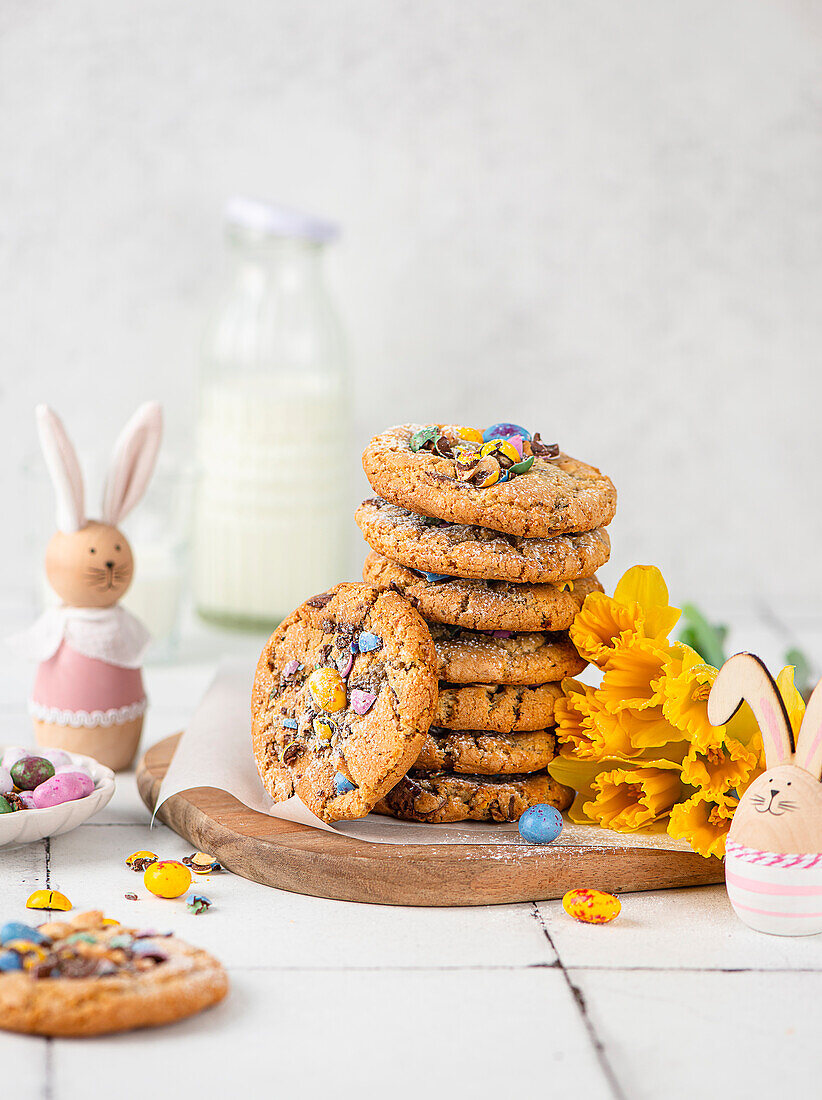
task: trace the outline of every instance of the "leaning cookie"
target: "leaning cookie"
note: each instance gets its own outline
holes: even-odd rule
[[[432,823],[470,821],[516,822],[529,807],[540,804],[549,804],[560,810],[568,809],[575,794],[546,774],[515,776],[461,776],[442,773],[427,774],[414,772],[405,777],[375,808],[376,812],[407,820]]]
[[[554,734],[548,730],[508,734],[497,734],[479,730],[457,731],[432,727],[413,769],[418,772],[449,772],[463,774],[493,775],[541,772],[556,755],[556,742]]]
[[[417,759],[431,721],[437,696],[436,655],[426,623],[404,598],[394,592],[381,593],[369,585],[348,583],[308,600],[281,624],[264,647],[257,668],[252,696],[252,735],[255,760],[265,788],[276,802],[295,794],[321,819],[328,822],[365,816]]]
[[[543,584],[515,584],[497,581],[459,580],[430,580],[374,552],[367,556],[363,571],[363,579],[384,591],[392,589],[401,593],[430,621],[445,623],[478,630],[555,631],[568,629],[589,593],[603,590],[595,577],[559,585]]]
[[[0,1029],[46,1036],[79,1037],[167,1024],[188,1017],[222,1000],[228,991],[228,978],[222,965],[209,954],[174,937],[106,923],[101,911],[78,914],[72,921],[45,924],[3,944],[0,954],[4,964],[0,976]]]
[[[613,483],[597,469],[529,438],[520,442],[522,462],[511,463],[503,448],[487,456],[491,461],[480,466],[481,433],[456,426],[406,425],[391,428],[371,440],[361,458],[367,478],[378,497],[415,512],[462,524],[476,525],[515,535],[544,538],[568,532],[588,531],[607,525],[615,515],[617,498]]]
[[[554,725],[554,711],[556,700],[564,695],[561,686],[555,683],[534,686],[481,684],[461,685],[440,684],[433,726],[459,730],[483,730],[500,733],[523,732],[545,729]]]
[[[496,631],[491,632],[473,631],[440,623],[428,623],[436,647],[439,679],[453,684],[484,683],[511,685],[534,685],[556,681],[575,676],[584,669],[587,663],[579,654],[565,631],[559,633]]]
[[[457,524],[417,514],[379,499],[363,501],[354,516],[368,545],[380,554],[409,568],[426,572],[470,579],[507,581],[518,583],[548,583],[591,576],[609,560],[610,541],[607,531],[601,529],[546,538],[527,538],[506,534],[483,527]]]

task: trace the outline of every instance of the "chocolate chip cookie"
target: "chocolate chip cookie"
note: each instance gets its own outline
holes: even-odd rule
[[[264,648],[257,667],[252,697],[252,730],[255,761],[266,789],[276,802],[296,794],[319,818],[328,821],[363,817],[417,760],[432,719],[437,696],[436,655],[426,623],[408,602],[395,592],[380,592],[365,584],[345,583],[304,603],[278,627]]]
[[[413,770],[420,772],[446,772],[488,775],[532,773],[543,770],[555,756],[556,744],[554,734],[547,730],[510,734],[498,734],[475,730],[458,732],[432,727]]]
[[[579,654],[566,632],[550,633],[535,632],[519,633],[508,631],[472,631],[459,627],[429,622],[429,628],[436,647],[439,680],[455,684],[478,683],[537,685],[577,675],[588,664]]]
[[[508,581],[518,583],[547,583],[591,576],[609,560],[610,541],[607,531],[601,529],[549,538],[525,538],[501,533],[484,527],[463,525],[420,515],[379,499],[363,501],[355,514],[355,519],[370,547],[382,555],[411,569],[431,573],[471,579]]]
[[[372,551],[367,557],[363,571],[364,580],[383,590],[394,590],[405,595],[427,620],[482,630],[547,631],[565,630],[570,626],[588,594],[603,589],[595,577],[553,585],[514,584],[509,582],[453,579],[433,581]]]
[[[545,538],[564,533],[589,531],[607,525],[616,513],[616,491],[609,478],[596,469],[539,442],[519,436],[518,454],[496,450],[482,457],[482,433],[454,426],[403,425],[391,428],[371,440],[363,454],[363,467],[374,492],[386,501],[418,513],[463,524],[476,525],[519,536]]]
[[[499,733],[523,732],[545,729],[554,725],[554,706],[557,699],[563,696],[562,688],[557,682],[535,686],[506,686],[490,684],[452,685],[441,683],[432,725],[459,730],[483,730]]]
[[[446,773],[423,773],[414,771],[402,779],[375,807],[376,812],[408,820],[433,823],[444,823],[468,820],[478,821],[509,822],[517,821],[527,808],[538,804],[549,804],[561,810],[567,809],[573,801],[574,791],[558,783],[546,774],[499,776],[459,776]]]
[[[70,921],[42,924],[22,939],[15,938],[0,948],[4,966],[0,974],[0,1029],[47,1036],[86,1036],[166,1024],[194,1014],[224,999],[228,989],[227,972],[213,956],[168,934],[140,930],[116,924],[105,924],[102,911],[79,913]]]

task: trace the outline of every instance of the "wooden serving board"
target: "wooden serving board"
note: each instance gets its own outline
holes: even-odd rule
[[[583,847],[557,842],[549,846],[465,844],[433,845],[370,843],[279,819],[249,809],[227,793],[202,787],[166,800],[157,816],[196,848],[215,856],[230,871],[263,884],[304,894],[348,901],[425,906],[480,905],[560,898],[570,889],[587,886],[616,893],[711,884],[724,881],[722,861],[690,853],[650,847]],[[136,773],[140,795],[151,812],[180,735],[156,743],[144,756]]]

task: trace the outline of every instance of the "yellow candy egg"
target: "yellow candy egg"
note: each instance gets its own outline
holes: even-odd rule
[[[563,907],[567,914],[582,923],[599,924],[608,923],[618,916],[621,910],[621,904],[617,897],[608,893],[594,889],[575,889],[566,893],[562,900]]]
[[[308,678],[307,682],[313,701],[318,708],[329,713],[338,712],[345,707],[347,699],[345,682],[339,672],[334,668],[324,667],[314,671]]]
[[[189,869],[180,862],[172,860],[164,860],[150,865],[144,872],[144,883],[147,889],[157,896],[170,899],[179,897],[189,889],[192,879]]]
[[[26,903],[26,908],[35,909],[67,911],[72,908],[72,904],[66,896],[58,891],[46,890],[37,890],[31,894]]]
[[[484,457],[490,455],[495,456],[499,454],[503,455],[513,463],[517,463],[522,459],[515,446],[508,440],[499,438],[490,440],[481,447],[480,454]]]
[[[465,427],[459,427],[457,430],[460,438],[466,441],[480,443],[484,442],[482,432],[476,429]]]

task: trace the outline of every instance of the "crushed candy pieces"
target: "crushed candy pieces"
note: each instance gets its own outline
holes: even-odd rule
[[[357,786],[340,773],[336,772],[334,779],[334,785],[336,793],[339,795],[355,790]]]
[[[621,903],[614,895],[594,889],[577,889],[566,892],[562,900],[562,905],[567,914],[582,923],[599,924],[608,923],[618,916],[621,910]]]
[[[382,638],[377,634],[367,631],[362,631],[357,638],[357,646],[360,653],[364,653],[376,651],[382,648],[383,642]]]
[[[72,909],[72,904],[65,895],[57,891],[41,889],[33,892],[26,901],[26,907],[30,909],[50,910],[67,911]]]
[[[124,894],[124,899],[130,901],[138,901],[138,895],[130,892]]]
[[[206,853],[200,852],[196,852],[191,855],[183,858],[182,863],[190,868],[199,874],[207,874],[213,872],[223,870],[218,860]]]
[[[212,903],[209,899],[202,895],[190,895],[186,900],[186,906],[189,912],[199,915],[205,912],[211,907]]]
[[[136,872],[144,872],[146,868],[158,860],[158,856],[152,852],[143,850],[139,850],[131,854],[125,861],[127,866],[132,870]]]
[[[361,689],[354,689],[351,693],[351,704],[352,708],[358,715],[363,716],[373,707],[377,697],[375,693],[366,691]]]

